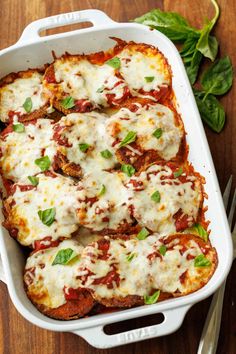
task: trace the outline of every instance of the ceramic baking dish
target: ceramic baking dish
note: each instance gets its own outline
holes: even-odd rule
[[[12,301],[20,313],[28,320],[36,325],[49,330],[75,333],[97,348],[108,348],[141,340],[165,335],[177,330],[181,325],[185,315],[191,306],[212,294],[220,285],[226,277],[230,269],[232,258],[232,250],[231,237],[222,201],[220,190],[208,145],[202,124],[188,79],[181,59],[175,47],[167,37],[156,31],[142,25],[131,23],[118,23],[113,21],[103,12],[96,10],[87,10],[54,16],[33,22],[27,26],[18,42],[14,45],[0,52],[0,77],[12,72],[41,66],[45,63],[52,61],[52,49],[59,56],[66,51],[73,53],[90,53],[108,49],[114,45],[114,41],[108,37],[117,37],[127,41],[143,42],[158,47],[168,60],[173,72],[173,87],[178,103],[178,109],[182,117],[187,134],[187,141],[189,145],[189,159],[197,170],[206,178],[205,190],[209,197],[206,203],[208,207],[206,218],[210,220],[211,242],[218,252],[219,263],[214,275],[206,286],[194,293],[180,298],[172,299],[152,305],[138,307],[108,314],[100,314],[92,317],[69,321],[61,321],[50,319],[39,312],[28,299],[23,288],[22,274],[25,261],[19,245],[12,239],[3,227],[0,231],[0,244],[4,275]],[[159,324],[112,335],[106,335],[103,329],[106,324],[157,313],[163,313],[164,321]],[[91,22],[93,27],[42,37],[39,34],[41,30],[80,22]]]

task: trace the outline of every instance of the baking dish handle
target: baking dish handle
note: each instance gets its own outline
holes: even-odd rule
[[[105,24],[109,24],[116,23],[102,11],[98,10],[90,9],[92,10],[84,10],[61,14],[41,19],[35,21],[29,24],[24,30],[20,38],[17,43],[36,41],[43,38],[39,34],[41,31],[52,28],[73,24],[84,22],[91,22],[96,28]],[[44,36],[44,38],[48,36]]]
[[[4,271],[3,269],[1,257],[0,258],[0,281],[4,282],[5,283],[6,283]]]
[[[128,344],[139,341],[153,338],[169,334],[175,331],[180,327],[187,312],[192,305],[188,305],[181,307],[163,311],[164,319],[162,323],[146,327],[136,329],[111,335],[107,335],[104,331],[104,326],[93,327],[72,332],[84,338],[88,343],[97,348],[101,348],[101,349],[114,347],[122,345]]]

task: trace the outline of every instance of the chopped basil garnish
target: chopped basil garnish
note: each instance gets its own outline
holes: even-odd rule
[[[141,240],[147,239],[145,238],[149,235],[149,231],[145,228],[142,228],[138,234],[137,233],[137,237],[140,241]]]
[[[156,303],[160,295],[160,290],[156,291],[153,295],[150,296],[146,295],[144,297],[144,303],[148,305],[150,305]]]
[[[111,59],[106,61],[106,65],[107,64],[114,68],[115,69],[119,69],[121,65],[120,59],[117,57],[115,57]]]
[[[100,153],[103,158],[108,159],[112,157],[112,153],[107,149],[100,152]]]
[[[81,151],[82,152],[86,152],[90,146],[89,144],[85,143],[81,143],[80,145],[79,143],[79,148]]]
[[[131,253],[131,254],[126,257],[128,258],[126,258],[128,262],[131,262],[135,256],[136,257],[137,257],[137,253],[133,253],[135,252]]]
[[[105,194],[106,190],[106,188],[104,184],[103,183],[100,191],[99,190],[98,196],[101,196]]]
[[[208,232],[204,229],[202,225],[198,223],[197,223],[192,227],[193,231],[195,231],[206,243],[208,240]]]
[[[159,249],[160,254],[163,256],[165,256],[167,249],[165,245],[161,245]]]
[[[154,192],[151,196],[151,198],[154,202],[159,203],[161,199],[160,193],[161,192],[158,191]]]
[[[76,258],[78,256],[76,252],[70,248],[66,248],[68,249],[63,249],[59,250],[52,264],[53,265],[58,265],[56,264],[64,265],[68,264],[71,260]]]
[[[69,96],[65,98],[61,101],[62,106],[66,109],[69,109],[74,107],[75,105],[74,99],[70,96]]]
[[[30,113],[32,109],[32,99],[29,97],[27,97],[23,105],[23,107],[27,113]]]
[[[38,211],[38,215],[43,224],[47,226],[51,226],[55,219],[56,211],[56,209],[54,208],[49,208],[51,209],[40,210]]]
[[[13,124],[13,131],[18,133],[22,133],[25,132],[25,126],[23,124],[19,123],[17,124]]]
[[[28,176],[29,181],[30,181],[33,186],[37,186],[39,182],[39,178],[38,178],[34,176]]]
[[[125,173],[128,177],[131,177],[135,172],[135,168],[131,165],[127,164],[123,164],[122,166],[121,164],[121,171]]]
[[[96,92],[98,93],[102,93],[104,90],[105,86],[104,85],[100,87],[99,87]]]
[[[183,169],[181,166],[178,170],[173,173],[174,177],[176,178],[182,175],[183,171]]]
[[[145,77],[146,82],[152,82],[154,80],[154,76],[149,76]]]
[[[119,148],[123,146],[127,145],[135,141],[136,139],[136,137],[137,133],[133,131],[129,131],[125,138],[123,139],[119,145]]]
[[[44,156],[41,158],[39,158],[34,161],[35,163],[41,170],[43,172],[49,169],[49,168],[51,164],[51,162],[48,156]]]
[[[159,128],[155,130],[152,135],[158,139],[162,136],[163,130],[160,128]]]
[[[198,255],[196,258],[195,256],[194,262],[194,266],[197,267],[207,267],[211,265],[211,261],[208,259],[202,254]]]

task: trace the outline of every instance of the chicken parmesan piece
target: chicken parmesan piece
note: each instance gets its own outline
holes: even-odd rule
[[[183,231],[194,224],[197,220],[203,201],[203,193],[201,181],[194,173],[189,172],[187,168],[175,166],[174,164],[160,165],[155,164],[149,167],[138,175],[132,176],[126,184],[127,189],[133,193],[130,199],[130,207],[131,215],[137,220],[139,224],[155,232],[162,234],[170,234],[175,232]]]
[[[66,174],[76,177],[81,177],[92,172],[95,174],[97,170],[113,169],[118,162],[112,147],[107,141],[107,138],[105,130],[105,122],[108,117],[103,114],[95,112],[91,112],[89,113],[76,113],[70,114],[62,118],[54,127],[54,133],[53,138],[57,145],[57,163]]]
[[[54,165],[54,158],[56,154],[56,145],[52,138],[53,136],[53,121],[48,119],[39,119],[23,123],[16,121],[11,124],[4,130],[2,132],[0,136],[0,149],[1,153],[0,162],[0,169],[4,178],[16,182],[20,179],[28,176],[32,176],[42,171],[39,165],[35,163],[39,159],[47,156],[50,164],[49,168],[52,169]]]
[[[25,246],[30,246],[36,249],[45,248],[57,244],[60,239],[66,238],[70,238],[73,233],[78,229],[79,225],[78,217],[76,212],[80,205],[79,200],[84,198],[84,191],[82,185],[72,180],[61,175],[46,171],[47,172],[36,175],[33,183],[27,178],[21,180],[12,186],[12,194],[4,201],[4,210],[6,217],[4,225],[9,231],[12,236],[18,240],[18,242]]]
[[[112,239],[108,237],[88,245],[83,251],[79,271],[81,281],[84,287],[90,290],[95,300],[104,305],[110,307],[129,307],[145,303],[150,304],[158,301],[158,296],[160,292],[159,300],[165,298],[186,295],[198,290],[208,282],[214,272],[217,265],[217,257],[215,249],[210,244],[206,243],[200,238],[190,234],[177,234],[165,237],[161,239],[155,234],[141,241],[137,237],[129,240],[125,239]]]
[[[65,240],[56,247],[52,247],[47,249],[37,251],[32,253],[27,260],[24,273],[24,282],[27,295],[32,302],[38,309],[41,312],[50,317],[57,319],[66,320],[75,319],[83,316],[91,310],[94,304],[94,300],[88,291],[81,287],[81,282],[77,275],[77,270],[81,262],[80,257],[84,247],[74,240]]]
[[[3,78],[0,82],[0,120],[3,122],[7,122],[12,121],[14,117],[17,117],[19,121],[24,121],[44,117],[47,113],[49,106],[48,97],[43,88],[42,82],[43,80],[43,74],[40,70],[32,69],[31,70],[23,71],[16,73],[12,73]]]
[[[183,152],[181,147],[184,143],[184,129],[179,116],[172,110],[166,106],[159,104],[152,105],[148,104],[142,106],[137,103],[135,110],[126,108],[122,108],[108,120],[106,120],[106,130],[110,140],[110,145],[114,147],[117,156],[120,162],[133,165],[139,169],[144,163],[148,164],[160,160],[166,160],[183,159]]]
[[[105,234],[109,233],[114,234],[125,233],[130,233],[135,220],[130,215],[128,205],[131,194],[124,185],[125,177],[123,173],[119,172],[96,171],[96,173],[88,175],[83,180],[83,186],[86,194],[85,198],[81,204],[81,208],[78,211],[78,216],[81,225],[93,231]]]
[[[119,43],[118,48],[116,57],[119,58],[120,64],[119,72],[124,79],[128,86],[131,96],[150,98],[156,101],[164,100],[171,92],[171,80],[172,75],[171,70],[166,58],[164,56],[158,49],[150,45],[131,42],[126,43],[118,40]]]
[[[54,106],[65,114],[76,112],[88,112],[95,108],[104,107],[120,104],[125,98],[129,96],[129,90],[124,80],[116,69],[106,63],[100,63],[99,61],[91,63],[86,56],[80,55],[69,55],[67,54],[55,60],[46,70],[44,78],[44,88],[50,92],[52,101]]]

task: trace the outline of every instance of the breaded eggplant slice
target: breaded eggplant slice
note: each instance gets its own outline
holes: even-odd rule
[[[9,231],[11,235],[17,239],[19,243],[25,246],[30,246],[37,249],[39,248],[48,247],[53,243],[53,245],[58,242],[61,238],[70,238],[73,233],[79,228],[79,223],[77,210],[80,206],[79,199],[84,199],[84,193],[82,185],[67,177],[47,171],[36,176],[34,185],[26,178],[13,185],[12,189],[12,193],[4,202],[4,211],[6,219],[4,225]]]
[[[81,282],[77,276],[77,270],[81,262],[80,257],[84,247],[74,240],[65,240],[56,247],[52,247],[47,249],[34,252],[28,257],[25,268],[24,275],[24,282],[27,295],[32,302],[38,309],[41,312],[48,316],[56,319],[65,320],[75,319],[86,315],[92,308],[94,304],[94,300],[90,294],[86,289],[81,288]]]
[[[99,55],[94,54],[92,63],[89,56],[81,55],[72,55],[66,54],[54,61],[46,70],[44,78],[44,86],[51,94],[53,105],[65,114],[76,112],[87,112],[96,108],[119,104],[129,95],[129,91],[125,82],[116,69],[106,63],[101,63]]]
[[[88,175],[83,180],[83,186],[86,194],[85,198],[81,204],[81,208],[77,210],[79,220],[81,225],[95,232],[105,234],[109,233],[113,234],[126,233],[130,233],[134,224],[134,220],[130,215],[128,206],[129,202],[129,198],[132,194],[127,189],[124,185],[126,178],[123,173],[119,172],[96,171],[97,173]]]
[[[137,237],[129,240],[121,239],[112,239],[108,237],[93,243],[87,246],[82,253],[80,269],[79,268],[81,282],[85,287],[91,291],[95,300],[104,305],[110,307],[129,307],[146,303],[153,303],[158,301],[158,296],[160,291],[159,300],[169,297],[176,297],[186,295],[196,291],[203,287],[209,280],[215,271],[217,264],[217,257],[215,249],[211,247],[210,243],[206,243],[199,237],[189,234],[177,234],[160,238],[154,234],[141,241]],[[156,296],[150,297],[155,294],[156,292]]]
[[[109,138],[109,143],[115,150],[119,162],[132,165],[137,169],[146,164],[162,160],[183,160],[184,156],[182,146],[185,140],[184,133],[184,129],[180,118],[174,110],[160,104],[147,104],[142,106],[138,103],[130,108],[122,108],[108,120],[106,122],[106,131]],[[126,138],[132,135],[133,138],[129,140]]]
[[[134,193],[130,199],[129,198],[131,215],[136,219],[139,224],[155,232],[163,234],[169,234],[182,231],[191,226],[198,220],[203,201],[203,194],[202,179],[196,175],[190,166],[181,166],[170,163],[165,164],[154,164],[150,166],[145,170],[136,175],[132,176],[126,184],[128,191]]]
[[[66,174],[76,177],[81,177],[92,172],[96,175],[96,170],[110,170],[114,168],[118,162],[112,147],[108,144],[105,129],[105,121],[109,118],[105,115],[94,111],[89,113],[78,113],[70,114],[62,118],[54,127],[54,133],[53,138],[57,146],[57,154],[56,159],[57,163]]]
[[[43,77],[43,73],[41,70],[33,69],[29,69],[29,70],[16,73],[12,73],[1,79],[0,84],[0,120],[3,122],[7,122],[12,121],[16,116],[20,122],[26,121],[46,116],[49,108],[49,101],[48,96],[45,92],[42,85]]]
[[[172,77],[171,69],[167,60],[161,52],[155,47],[147,44],[130,42],[127,43],[118,39],[115,39],[118,43],[117,47],[113,48],[116,53],[116,57],[118,57],[120,61],[120,65],[119,72],[124,79],[128,86],[131,96],[141,97],[153,99],[155,101],[165,100],[171,93]]]
[[[48,156],[50,163],[50,169],[55,168],[54,158],[56,154],[56,144],[53,140],[53,121],[48,119],[38,119],[23,123],[16,122],[8,125],[8,127],[0,133],[0,149],[1,153],[0,162],[0,170],[4,178],[16,182],[25,177],[34,175],[41,172],[40,166],[35,163],[36,160],[46,156]]]

